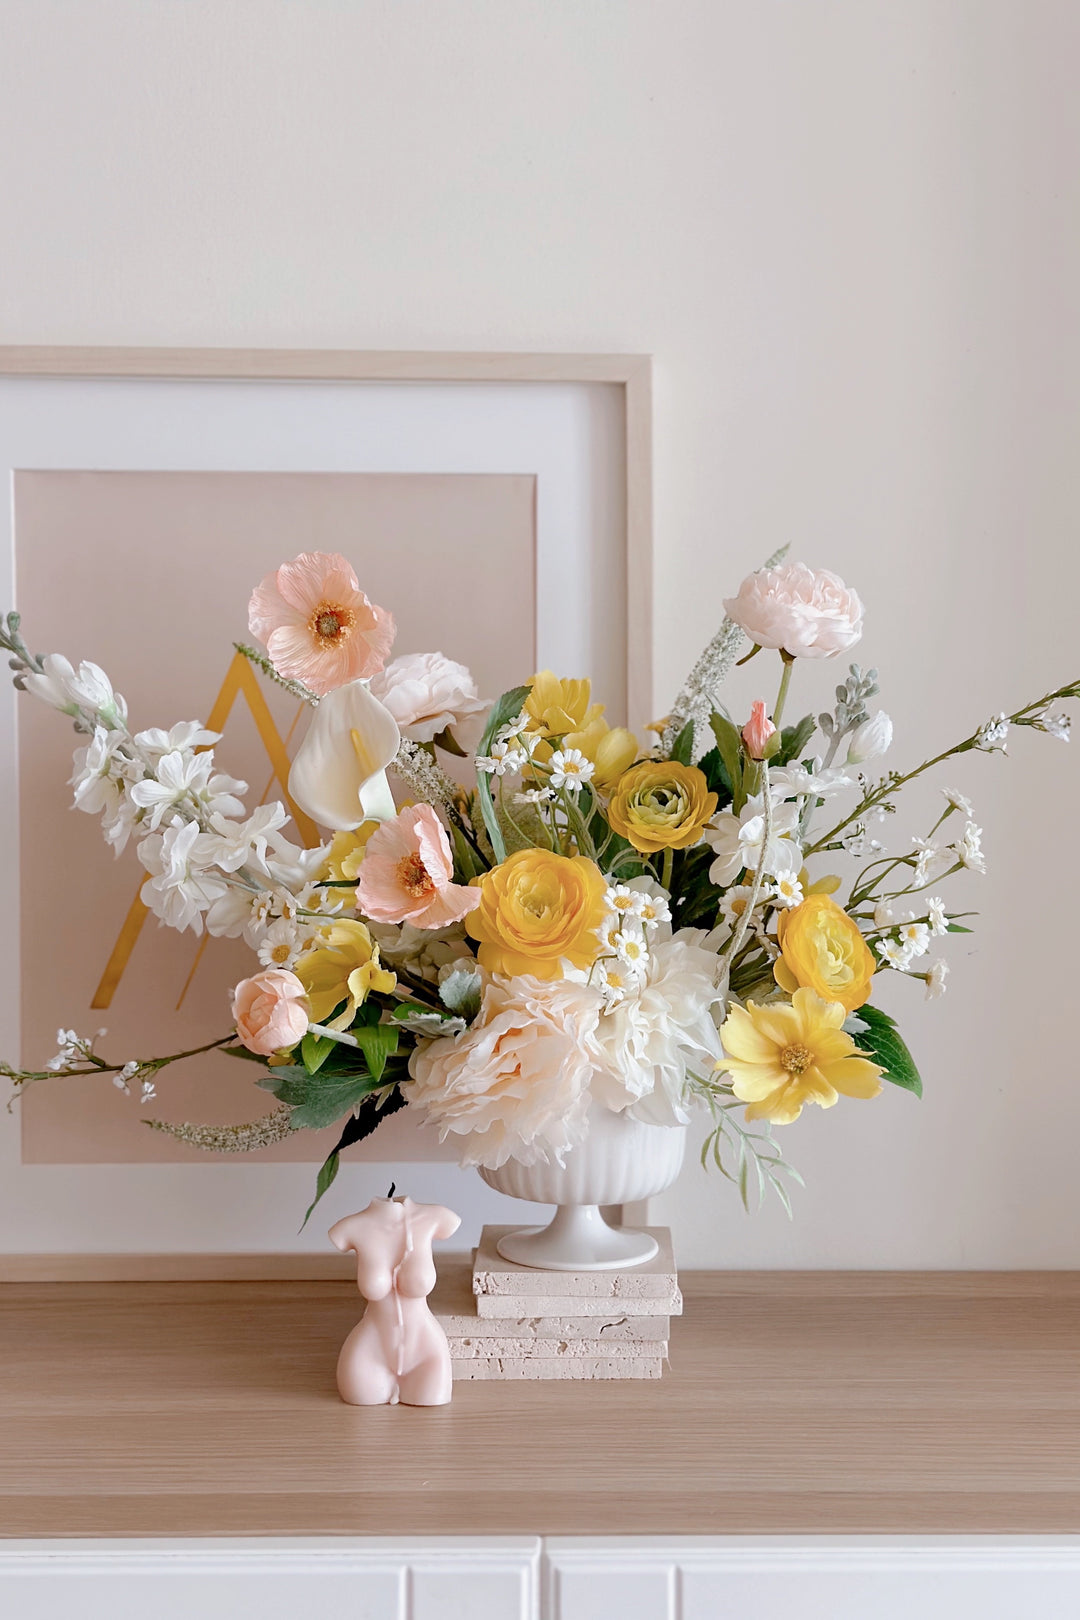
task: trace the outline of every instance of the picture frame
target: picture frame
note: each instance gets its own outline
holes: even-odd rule
[[[443,471],[482,470],[483,440],[502,435],[500,467],[537,477],[537,664],[576,669],[575,646],[586,647],[622,675],[610,713],[639,728],[653,717],[652,610],[651,365],[648,356],[307,350],[0,347],[0,477],[11,481],[18,466],[159,466],[153,428],[167,398],[198,414],[200,401],[227,399],[235,417],[283,414],[254,457],[258,467],[273,466],[274,444],[288,444],[289,468],[298,468],[295,439],[308,439],[313,467],[343,464],[318,450],[315,436],[341,412],[371,404],[371,418],[393,417],[399,437],[409,439],[408,412],[425,419],[416,441],[444,445]],[[155,1257],[174,1275],[196,1251],[205,1257],[192,1275],[230,1264],[235,1253],[308,1253],[322,1246],[320,1223],[297,1235],[297,1214],[309,1202],[312,1164],[194,1160],[190,1163],[22,1163],[17,1109],[0,1117],[0,1268],[62,1267],[65,1253],[108,1255]],[[448,1160],[423,1163],[426,1193],[463,1211],[466,1242],[486,1219],[507,1218],[505,1201]],[[596,590],[589,571],[599,514],[605,526],[609,598],[594,607],[591,628],[555,611],[557,575],[578,568],[584,597]],[[108,456],[76,453],[91,389],[112,402],[131,389],[130,418]],[[5,760],[0,805],[3,850],[18,849],[15,692],[0,704],[0,749]],[[9,929],[1,950],[0,1030],[4,1053],[18,1049],[18,929]],[[359,1203],[385,1189],[386,1165],[366,1158],[344,1166],[336,1192]],[[8,602],[14,599],[15,522],[0,531],[0,560]],[[7,918],[18,916],[18,856],[0,871],[0,889]],[[207,459],[181,449],[168,465],[200,468]],[[273,437],[285,431],[287,398],[294,397],[292,441]]]

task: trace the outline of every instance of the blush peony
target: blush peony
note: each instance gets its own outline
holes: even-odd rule
[[[594,1039],[602,1001],[595,991],[567,981],[552,983],[521,977],[488,980],[477,1020],[465,1035],[420,1044],[411,1055],[408,1099],[439,1132],[440,1140],[458,1139],[462,1164],[498,1168],[511,1157],[524,1164],[562,1162],[568,1150],[585,1140],[593,1064],[600,1057]]]
[[[371,691],[394,717],[403,736],[415,742],[431,742],[446,729],[485,712],[491,705],[479,697],[476,683],[467,667],[445,657],[441,652],[402,656],[393,660],[372,680]]]
[[[858,642],[862,634],[863,606],[856,592],[848,588],[838,576],[826,570],[815,571],[800,562],[755,572],[742,581],[737,597],[724,601],[725,612],[759,647],[786,652],[790,657],[823,658],[845,652]]]

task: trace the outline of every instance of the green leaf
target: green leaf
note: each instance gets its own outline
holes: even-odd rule
[[[305,1215],[301,1230],[306,1224],[317,1204],[336,1178],[340,1163],[340,1153],[347,1147],[370,1136],[384,1119],[404,1106],[406,1100],[400,1091],[393,1091],[379,1108],[373,1104],[362,1109],[359,1114],[350,1116],[339,1139],[318,1172],[315,1196]]]
[[[737,804],[742,793],[742,745],[739,733],[729,718],[715,710],[711,716],[710,723],[716,740],[718,752],[731,787],[733,801]]]
[[[462,748],[448,727],[437,734],[433,740],[435,747],[455,757],[464,758],[468,757],[466,750]]]
[[[974,931],[969,928],[950,921],[947,925],[947,931],[951,933],[969,934]]]
[[[800,757],[817,729],[816,722],[812,715],[808,715],[794,725],[782,728],[780,747],[772,762],[779,765],[785,765]]]
[[[866,1003],[853,1016],[866,1027],[855,1034],[856,1047],[860,1052],[882,1067],[882,1078],[921,1097],[923,1093],[922,1081],[910,1052],[899,1034],[894,1020],[882,1010]]]
[[[224,1055],[257,1063],[266,1068],[266,1058],[250,1051],[242,1045],[223,1047],[219,1049]]]
[[[675,739],[671,749],[671,759],[685,766],[691,766],[694,740],[694,721],[688,721],[680,731]]]
[[[717,793],[719,805],[721,809],[731,802],[733,795],[732,786],[718,748],[713,747],[698,761],[698,767],[705,776],[709,790]]]
[[[317,1073],[338,1044],[329,1037],[322,1037],[309,1032],[302,1039],[300,1046],[301,1060],[306,1071],[310,1075]]]
[[[455,879],[466,885],[474,878],[480,875],[484,869],[483,865],[462,831],[452,819],[449,828],[453,848],[455,864]]]
[[[372,1077],[376,1081],[381,1079],[388,1059],[397,1052],[400,1036],[399,1030],[391,1024],[378,1023],[354,1027],[351,1032],[356,1040],[365,1058]]]
[[[330,1076],[324,1073],[312,1076],[298,1065],[274,1069],[260,1085],[294,1110],[290,1123],[292,1129],[319,1129],[334,1123],[387,1081],[358,1068],[349,1074]]]
[[[493,707],[476,752],[482,755],[487,755],[497,732],[522,711],[531,691],[531,685],[524,685],[512,689],[502,694]]]

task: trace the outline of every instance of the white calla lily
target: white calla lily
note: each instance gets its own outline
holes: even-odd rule
[[[289,792],[296,804],[321,826],[336,830],[353,830],[365,820],[390,820],[397,812],[385,773],[400,747],[400,734],[397,722],[384,705],[369,692],[367,680],[355,680],[323,696],[290,769]]]

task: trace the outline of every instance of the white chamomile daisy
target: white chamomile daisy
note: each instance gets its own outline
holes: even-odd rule
[[[616,884],[608,888],[605,899],[610,910],[618,914],[638,917],[642,917],[644,903],[650,897],[624,884]]]
[[[595,766],[579,749],[556,750],[552,755],[549,763],[551,771],[551,784],[555,789],[564,788],[576,792],[582,784],[588,782],[594,774]]]
[[[791,909],[800,905],[805,897],[797,876],[781,875],[776,880],[769,893],[769,898],[774,905],[783,909]]]
[[[927,1000],[937,999],[945,993],[947,979],[949,971],[949,964],[942,958],[932,963],[925,977]]]
[[[881,960],[890,967],[901,972],[908,972],[912,961],[912,954],[909,947],[893,939],[887,939],[878,943],[877,949]]]
[[[638,913],[640,919],[647,927],[671,922],[671,910],[667,897],[662,894],[640,893],[641,904]]]
[[[943,899],[937,897],[932,897],[927,901],[929,931],[935,937],[940,937],[948,933],[948,919]]]
[[[920,957],[926,953],[930,945],[930,928],[923,922],[908,922],[900,926],[899,933],[900,942],[909,952],[912,959]]]
[[[267,929],[258,947],[258,959],[266,967],[289,971],[294,967],[299,955],[298,931],[292,922],[282,917]]]
[[[728,890],[719,905],[719,915],[734,927],[747,909],[750,903],[753,891],[751,885],[739,885]]]
[[[551,788],[546,787],[542,788],[534,788],[521,791],[516,796],[517,802],[530,805],[537,806],[550,802],[554,796]]]
[[[527,762],[527,754],[519,748],[512,747],[509,741],[493,743],[489,756],[477,756],[475,760],[476,768],[488,774],[499,777],[518,772]]]
[[[643,936],[635,931],[624,931],[619,934],[616,946],[616,951],[619,959],[632,969],[644,969],[648,959],[648,948]]]

